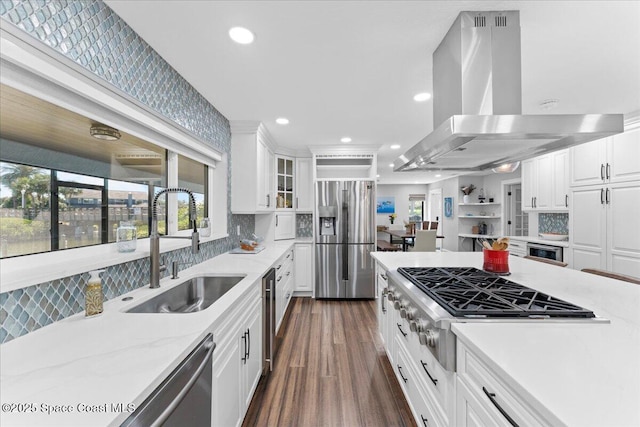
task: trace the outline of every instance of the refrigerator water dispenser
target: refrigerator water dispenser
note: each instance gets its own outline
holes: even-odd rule
[[[318,206],[318,215],[320,223],[320,236],[336,236],[336,214],[337,210],[336,206]]]

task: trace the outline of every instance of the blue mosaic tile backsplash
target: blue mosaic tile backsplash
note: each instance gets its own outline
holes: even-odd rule
[[[546,233],[569,234],[569,213],[540,213],[538,219],[539,222],[538,227],[538,233]]]
[[[313,225],[312,221],[313,215],[311,214],[296,214],[296,237],[300,238],[313,237]]]
[[[231,158],[230,153],[231,135],[228,120],[203,97],[194,88],[102,1],[32,0],[0,0],[0,19],[15,26],[60,54],[72,60],[108,83],[196,135],[220,151],[228,154],[228,183],[231,182]],[[84,310],[84,288],[89,274],[84,273],[0,294],[0,344],[9,341]],[[187,248],[166,253],[169,264],[174,260],[197,264],[230,250],[237,245],[238,238],[235,234],[238,224],[249,236],[255,228],[255,217],[251,215],[232,215],[228,210],[228,238],[202,244],[200,253],[194,256]],[[109,267],[103,275],[103,288],[106,301],[148,284],[149,260],[142,259]],[[231,206],[231,193],[228,187],[228,206]]]

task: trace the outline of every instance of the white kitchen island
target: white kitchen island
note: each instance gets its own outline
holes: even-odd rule
[[[482,365],[494,374],[505,388],[517,395],[530,409],[544,420],[542,424],[577,426],[640,426],[640,286],[515,257],[510,257],[510,280],[541,291],[588,309],[611,322],[553,322],[545,319],[538,322],[520,323],[505,321],[486,323],[453,323],[452,330],[457,335],[459,349],[466,349],[478,358]],[[381,267],[388,271],[401,267],[482,267],[482,253],[387,253],[379,252],[372,255]],[[467,367],[459,365],[466,360],[458,351],[456,406],[467,402],[459,396],[465,387],[460,387],[462,373]],[[449,425],[467,425],[469,412],[458,406],[454,411],[456,419]]]

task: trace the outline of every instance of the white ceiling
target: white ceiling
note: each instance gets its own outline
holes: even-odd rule
[[[432,102],[417,103],[411,98],[418,92],[432,92],[431,55],[461,10],[521,10],[523,114],[600,113],[628,113],[640,109],[640,1],[186,1],[148,1],[106,0],[107,4],[224,115],[230,120],[259,120],[265,124],[279,146],[299,150],[311,145],[336,145],[343,136],[352,137],[353,143],[379,146],[379,183],[426,183],[438,180],[429,172],[392,173],[389,163],[432,131]],[[252,45],[238,45],[229,39],[227,32],[232,26],[242,26],[254,31],[256,39]],[[550,112],[540,109],[540,101],[557,98],[560,104]],[[274,122],[277,117],[287,117],[291,124],[282,127]],[[400,144],[402,148],[393,152],[390,144]]]

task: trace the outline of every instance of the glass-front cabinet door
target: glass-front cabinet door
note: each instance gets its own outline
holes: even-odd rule
[[[277,209],[293,209],[294,205],[293,203],[294,197],[294,159],[292,158],[281,156],[276,156],[277,170],[276,206]]]

